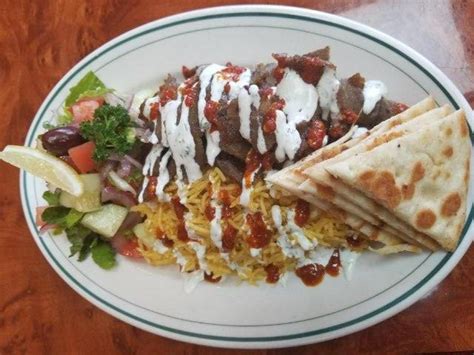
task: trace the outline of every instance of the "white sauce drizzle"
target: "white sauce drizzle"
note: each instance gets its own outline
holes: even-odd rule
[[[188,294],[192,292],[196,288],[198,284],[204,280],[204,271],[202,270],[196,270],[189,273],[183,273],[181,274],[183,278],[184,282],[184,291]]]
[[[160,98],[159,96],[155,96],[153,97],[147,98],[144,102],[143,108],[143,112],[142,113],[145,118],[150,119],[151,107],[155,104],[160,102]]]
[[[295,223],[295,214],[296,214],[294,209],[288,209],[287,214],[287,226],[289,230],[289,233],[293,235],[296,239],[301,248],[306,251],[313,249],[318,244],[316,240],[311,240],[306,237],[303,230]]]
[[[210,132],[208,129],[206,132],[206,140],[207,144],[206,149],[206,154],[207,160],[209,165],[213,166],[215,161],[216,156],[217,157],[221,150],[219,146],[220,142],[220,135],[219,131]]]
[[[153,250],[160,254],[162,254],[166,253],[169,249],[169,248],[165,246],[161,240],[155,240],[153,244]]]
[[[339,108],[337,104],[337,93],[339,89],[340,85],[340,81],[336,77],[335,68],[326,67],[317,85],[317,90],[319,97],[319,104],[322,110],[322,119],[327,120],[330,112],[333,115],[339,113]]]
[[[179,250],[175,249],[173,251],[173,255],[175,256],[177,264],[181,265],[180,266],[180,271],[183,272],[184,272],[184,269],[187,263],[187,259],[183,256]]]
[[[170,200],[169,196],[164,192],[164,188],[168,183],[170,181],[170,177],[169,172],[167,166],[169,159],[171,156],[171,150],[168,150],[163,156],[160,162],[159,167],[159,171],[158,180],[156,188],[155,193],[159,201],[166,202]]]
[[[361,253],[345,248],[347,249],[341,249],[340,252],[340,259],[341,265],[344,271],[344,275],[349,282],[352,278],[353,270],[356,262],[359,257],[360,257]]]
[[[189,225],[188,221],[192,221],[193,216],[191,212],[190,213],[189,211],[184,214],[184,225],[189,238],[190,239],[194,241],[200,240],[201,239],[197,234],[193,228]],[[194,242],[189,242],[192,243],[196,243]]]
[[[249,206],[251,194],[253,189],[253,183],[256,174],[260,168],[259,168],[252,172],[252,173],[250,177],[250,187],[246,187],[246,180],[245,176],[242,180],[242,191],[240,197],[240,204],[245,207]]]
[[[259,88],[255,85],[250,85],[248,92],[244,89],[239,92],[238,101],[239,111],[240,127],[239,131],[242,137],[248,140],[250,139],[250,118],[252,107],[258,110],[260,103]]]
[[[363,135],[367,132],[368,132],[368,129],[364,127],[360,127],[356,126],[356,128],[353,133],[351,137],[352,139],[355,138],[359,137]]]
[[[278,284],[279,284],[284,287],[286,287],[288,278],[288,272],[284,272],[286,273],[281,274],[279,280],[278,279]]]
[[[210,205],[214,210],[214,216],[210,223],[210,237],[216,247],[218,248],[222,256],[222,229],[221,225],[222,211],[222,207],[217,201],[217,191],[215,191],[214,186],[215,184],[211,176],[209,180],[212,186],[212,195],[210,198]]]
[[[314,263],[319,264],[323,266],[327,265],[334,251],[334,249],[321,246],[319,246],[313,250],[309,252],[308,258],[305,259],[302,263],[298,265],[299,267],[310,264]]]
[[[154,94],[156,90],[150,88],[148,89],[143,89],[137,92],[133,95],[133,98],[129,109],[129,113],[132,118],[137,119],[139,115],[140,111],[140,107],[145,100],[152,97]]]
[[[211,202],[211,206],[215,209],[214,218],[211,220],[210,225],[210,235],[211,239],[216,246],[221,252],[222,248],[222,226],[221,228],[222,207],[218,204],[216,203],[214,199],[212,199]]]
[[[244,87],[250,83],[251,75],[250,69],[246,68],[239,76],[238,81],[228,80],[229,75],[222,71],[227,68],[216,64],[211,64],[203,69],[199,76],[200,82],[200,89],[198,103],[198,116],[201,129],[206,131],[206,142],[207,140],[206,153],[207,161],[210,166],[214,166],[215,160],[221,150],[219,146],[220,142],[220,135],[219,131],[210,132],[210,125],[204,113],[206,105],[206,98],[207,88],[210,84],[210,100],[217,102],[221,100],[225,87],[228,84],[230,88],[228,95],[228,101],[238,98],[240,93]]]
[[[208,265],[205,259],[206,246],[203,245],[197,242],[189,242],[188,245],[195,251],[198,262],[200,269],[204,271],[208,271]]]
[[[275,153],[277,160],[280,162],[284,161],[286,155],[292,161],[301,144],[301,138],[299,133],[296,128],[297,124],[302,122],[309,121],[313,116],[317,108],[318,100],[318,93],[315,86],[308,84],[294,71],[290,69],[286,69],[282,79],[276,88],[276,94],[285,100],[285,105],[283,108],[283,112],[279,110],[276,111],[276,131],[275,131],[277,146]]]
[[[177,174],[176,178],[177,192],[180,202],[180,203],[184,205],[187,201],[187,191],[188,189],[183,180],[183,176],[181,168],[177,168]]]
[[[158,103],[158,105],[160,100],[159,96],[156,96],[149,98],[144,101],[143,112],[143,116],[147,118],[148,119],[150,119],[151,108],[154,104]],[[158,144],[159,143],[159,139],[156,133],[157,124],[157,120],[153,120],[153,127],[147,139],[146,143]]]
[[[201,130],[209,129],[210,125],[204,114],[204,110],[206,105],[206,100],[207,88],[210,83],[212,78],[215,73],[225,68],[224,66],[219,65],[215,64],[211,64],[204,68],[201,72],[199,76],[200,88],[198,100],[198,117]]]
[[[179,123],[177,123],[177,114],[178,108],[181,103],[181,94],[178,94],[177,100],[169,101],[164,107],[162,111],[162,120],[164,120],[167,138],[178,172],[182,166],[186,173],[189,183],[191,183],[203,176],[201,170],[195,159],[195,144],[191,132],[188,118],[189,112],[189,107],[183,103],[181,106],[181,113]]]
[[[387,88],[383,82],[376,80],[369,80],[365,82],[363,91],[364,101],[363,107],[362,111],[366,114],[370,114],[377,104],[381,98],[387,94]]]
[[[263,131],[261,124],[259,123],[258,129],[257,132],[258,133],[257,140],[257,148],[260,154],[262,154],[266,153],[268,149],[267,148]]]
[[[328,135],[325,135],[323,139],[322,145],[323,147],[327,145],[328,143],[329,138]]]
[[[274,205],[271,210],[272,218],[275,226],[278,232],[277,244],[279,245],[282,251],[285,256],[291,258],[295,258],[298,260],[302,260],[306,257],[303,249],[297,245],[293,245],[288,236],[286,228],[282,224],[282,220],[281,209],[279,205]]]
[[[276,159],[280,162],[284,161],[287,155],[292,161],[301,144],[301,138],[299,133],[296,128],[295,122],[288,122],[285,113],[279,110],[276,110],[276,127],[275,134],[277,145],[275,152]]]
[[[140,191],[138,197],[138,202],[143,204],[144,193],[148,184],[149,180],[148,176],[152,175],[157,159],[159,158],[164,148],[158,144],[152,147],[146,158],[142,169],[142,173],[144,177]]]
[[[214,101],[219,102],[221,98],[224,91],[224,87],[229,83],[230,89],[228,95],[229,101],[234,99],[238,97],[240,92],[244,86],[249,85],[251,76],[251,71],[247,67],[239,76],[238,81],[235,81],[226,79],[226,74],[216,72],[213,77],[211,83],[211,94],[210,99]]]
[[[318,100],[318,94],[316,88],[312,85],[305,82],[303,80],[295,71],[286,69],[282,79],[276,88],[276,94],[281,98],[285,100],[285,105],[283,110],[287,116],[288,122],[293,122],[297,124],[301,122],[308,121],[312,118],[317,108]]]
[[[262,248],[250,248],[250,252],[251,256],[255,258],[256,257],[260,256],[262,251]]]

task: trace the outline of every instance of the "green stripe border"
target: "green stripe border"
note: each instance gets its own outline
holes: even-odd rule
[[[360,323],[388,310],[404,300],[417,291],[439,272],[451,257],[452,253],[447,253],[435,268],[416,285],[408,291],[389,303],[365,315],[344,323],[316,330],[294,334],[269,337],[241,337],[219,336],[195,333],[169,327],[146,320],[119,308],[96,295],[80,284],[55,258],[41,237],[39,237],[39,232],[34,223],[34,219],[27,196],[26,174],[23,170],[22,175],[23,184],[21,193],[26,204],[30,225],[34,228],[36,235],[42,246],[56,266],[70,281],[87,294],[112,310],[145,325],[169,332],[185,336],[224,342],[260,342],[292,340],[314,336],[338,330]],[[86,61],[79,67],[69,74],[67,79],[58,87],[41,111],[35,124],[30,130],[27,145],[31,145],[34,139],[33,133],[37,130],[43,116],[51,103],[64,88],[73,78],[78,73],[102,55],[121,45],[134,39],[159,30],[188,23],[214,19],[248,17],[268,17],[290,19],[321,24],[337,28],[354,33],[373,41],[393,51],[415,66],[434,82],[455,108],[459,110],[459,106],[445,87],[430,72],[409,56],[391,45],[379,39],[361,31],[348,27],[344,25],[321,19],[299,15],[264,12],[258,11],[256,12],[239,12],[228,14],[220,14],[200,16],[176,21],[154,27],[128,37],[103,50]],[[460,242],[464,239],[470,224],[466,223],[463,230]],[[474,206],[472,206],[467,221],[471,222],[474,216]],[[470,127],[472,141],[472,132]]]

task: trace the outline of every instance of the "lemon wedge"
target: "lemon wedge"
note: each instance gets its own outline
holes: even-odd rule
[[[78,173],[70,166],[60,159],[45,152],[33,148],[21,146],[9,145],[0,153],[0,159],[46,181],[47,182],[75,196],[79,196],[83,193],[84,189],[83,183]]]

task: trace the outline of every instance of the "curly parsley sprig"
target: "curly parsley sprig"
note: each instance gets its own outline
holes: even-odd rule
[[[131,150],[135,141],[135,135],[130,117],[126,109],[121,106],[112,106],[108,104],[104,105],[96,109],[94,113],[94,120],[83,122],[80,127],[82,136],[87,139],[94,142],[96,146],[93,157],[98,162],[103,161],[110,157],[112,153],[123,155]]]

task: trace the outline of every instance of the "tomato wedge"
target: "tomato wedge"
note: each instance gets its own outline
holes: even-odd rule
[[[138,249],[138,243],[137,238],[128,239],[121,235],[115,235],[111,240],[111,242],[116,251],[121,255],[137,259],[144,258]]]
[[[80,123],[85,121],[89,121],[93,119],[95,110],[99,107],[104,103],[104,98],[94,98],[92,99],[84,99],[77,102],[71,106],[71,112],[73,116],[73,121],[76,123]]]
[[[78,146],[72,148],[67,151],[74,165],[78,168],[81,173],[87,173],[95,170],[95,163],[93,159],[93,155],[95,148],[95,143],[90,141],[85,143]]]

